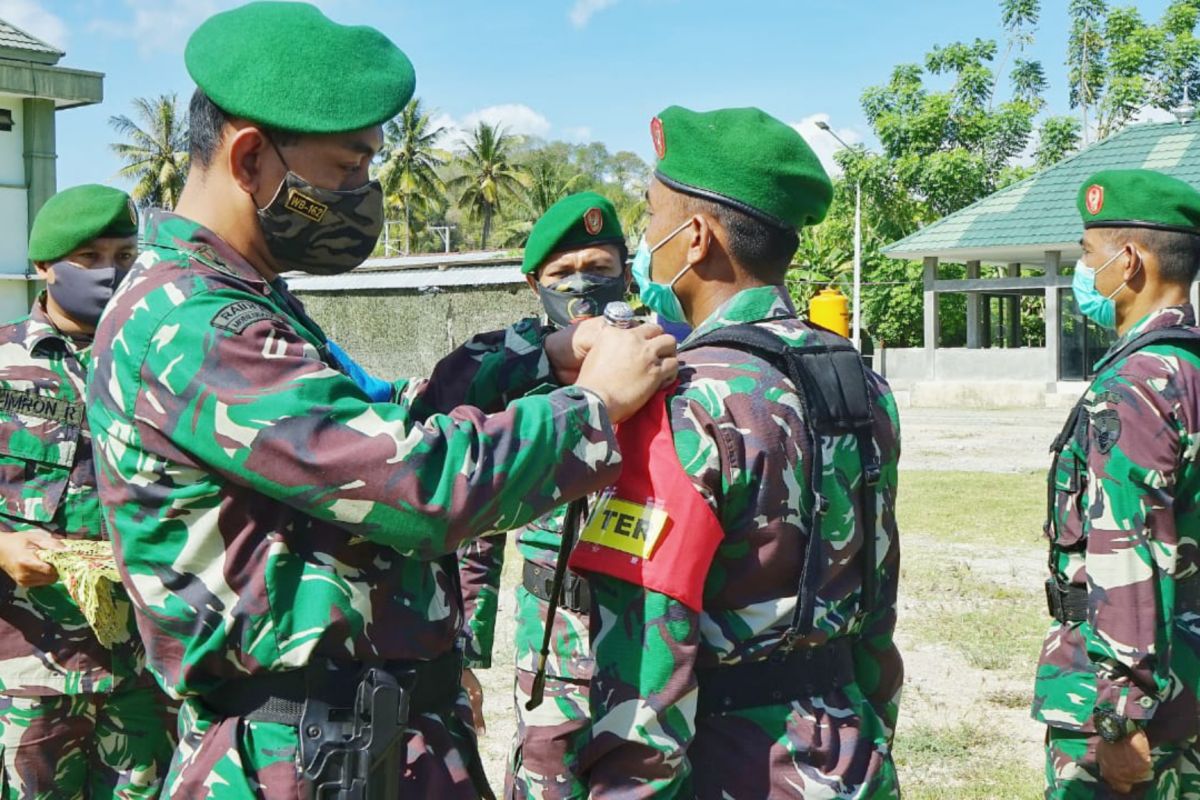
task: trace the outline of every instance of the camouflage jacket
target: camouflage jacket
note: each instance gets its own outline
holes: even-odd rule
[[[1115,360],[1114,353],[1138,333],[1173,326],[1195,326],[1194,309],[1185,305],[1162,309],[1144,318],[1118,340],[1096,367],[1096,376],[1083,398],[1084,411],[1068,444],[1054,458],[1049,488],[1052,505],[1046,531],[1050,539],[1050,570],[1059,583],[1087,587],[1088,611],[1085,623],[1052,624],[1038,664],[1033,717],[1051,726],[1092,732],[1092,711],[1103,708],[1149,725],[1153,741],[1179,740],[1196,735],[1200,707],[1200,615],[1173,613],[1177,586],[1181,580],[1199,579],[1200,497],[1200,353],[1170,344],[1155,344]]]
[[[821,533],[820,564],[813,632],[797,646],[814,645],[853,634],[856,683],[815,699],[799,713],[788,703],[710,717],[698,729],[696,715],[697,669],[762,660],[780,645],[794,611],[813,498],[806,469],[811,454],[807,425],[790,382],[761,359],[743,352],[707,346],[681,353],[680,378],[667,400],[675,453],[689,480],[719,520],[723,535],[704,582],[701,613],[670,597],[599,573],[590,574],[592,601],[591,632],[595,664],[591,687],[594,738],[582,761],[594,796],[647,797],[690,796],[691,773],[708,796],[788,797],[836,779],[808,773],[798,752],[817,747],[840,726],[820,725],[822,716],[860,719],[832,762],[865,764],[890,746],[902,680],[902,663],[893,642],[899,551],[894,509],[899,451],[899,423],[893,399],[883,379],[875,377],[875,434],[883,474],[876,487],[878,600],[874,614],[860,616],[863,541],[854,523],[858,510],[854,500],[863,479],[856,441],[852,436],[824,437],[823,493],[831,502]],[[792,343],[803,343],[812,329],[797,319],[790,300],[781,286],[747,289],[732,297],[692,334],[693,340],[720,326],[755,322]],[[816,720],[817,730],[804,732],[788,726],[801,717]],[[688,531],[674,528],[668,535],[686,535]]]
[[[97,493],[91,439],[82,402],[91,356],[91,340],[78,340],[60,333],[44,312],[44,297],[37,299],[29,316],[0,327],[0,533],[37,529],[70,539],[103,539],[99,498]],[[115,598],[129,618],[129,634],[111,650],[100,645],[81,612],[61,583],[27,589],[16,586],[4,572],[0,574],[0,692],[11,695],[34,696],[110,692],[116,674],[136,668],[141,652],[122,589]]]
[[[610,483],[618,472],[619,456],[606,412],[592,393],[569,387],[521,399],[550,376],[537,328],[511,328],[499,338],[469,343],[440,363],[430,380],[398,381],[393,403],[371,403],[351,379],[331,367],[322,332],[304,316],[298,300],[265,280],[222,239],[185,218],[158,212],[147,220],[143,255],[106,310],[95,340],[112,358],[96,366],[89,384],[89,419],[96,436],[100,496],[152,667],[173,695],[203,694],[242,675],[300,667],[316,656],[338,659],[431,659],[453,648],[462,622],[453,563],[443,558],[469,537],[524,525],[562,502]],[[488,417],[477,406],[507,409]]]
[[[465,611],[464,646],[467,666],[481,668],[491,666],[500,579],[505,557],[506,535],[472,541],[461,550],[459,562]],[[547,663],[547,675],[585,681],[590,678],[592,663],[588,647],[588,617],[560,605],[557,610]],[[537,669],[549,604],[525,589],[518,574],[516,601],[515,659],[517,668],[531,672]],[[550,513],[517,531],[517,548],[523,560],[553,572],[561,545],[566,506],[561,506]]]

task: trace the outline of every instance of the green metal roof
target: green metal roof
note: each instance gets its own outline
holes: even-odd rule
[[[1040,262],[1046,250],[1059,250],[1066,259],[1077,254],[1082,222],[1075,204],[1078,188],[1092,174],[1103,169],[1140,168],[1155,169],[1200,186],[1200,120],[1185,125],[1178,122],[1135,124],[1024,180],[1003,189],[924,228],[884,249],[889,257],[911,259],[934,256],[951,261],[981,260],[993,263],[1020,262]]]
[[[0,20],[0,58],[10,58],[48,64],[55,64],[63,57],[64,53],[51,45],[29,34],[4,20]]]

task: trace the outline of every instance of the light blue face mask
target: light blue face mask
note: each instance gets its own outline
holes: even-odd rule
[[[1126,287],[1125,281],[1109,295],[1100,294],[1095,285],[1095,278],[1097,274],[1110,266],[1125,251],[1121,250],[1100,267],[1094,269],[1085,264],[1083,258],[1079,259],[1076,264],[1072,285],[1073,294],[1077,305],[1081,313],[1101,326],[1110,329],[1116,329],[1116,307],[1114,298]]]
[[[653,247],[649,247],[643,235],[632,262],[632,275],[638,286],[642,302],[664,320],[671,322],[686,322],[686,316],[672,286],[691,268],[691,264],[686,265],[666,284],[653,282],[651,278],[652,254],[691,224],[692,220],[690,217]]]

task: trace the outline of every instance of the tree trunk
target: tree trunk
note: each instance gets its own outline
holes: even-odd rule
[[[481,249],[486,250],[491,227],[492,215],[492,209],[490,204],[485,206],[482,233]]]
[[[406,198],[405,205],[405,256],[410,255],[411,251],[411,220],[410,199]]]

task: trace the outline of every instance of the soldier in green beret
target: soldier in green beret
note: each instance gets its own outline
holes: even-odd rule
[[[644,303],[666,320],[685,321],[695,329],[680,347],[680,380],[619,428],[623,474],[596,502],[571,556],[571,567],[587,576],[591,593],[591,740],[580,763],[592,797],[879,798],[899,796],[891,748],[903,671],[893,640],[899,549],[894,513],[899,445],[897,408],[885,382],[866,368],[848,341],[800,320],[783,284],[803,227],[821,221],[833,196],[832,185],[815,154],[796,130],[755,108],[726,109],[704,113],[671,106],[652,121],[651,133],[658,160],[648,194],[650,220],[632,267]]]
[[[1074,269],[1073,292],[1080,312],[1101,326],[1115,329],[1119,337],[1095,368],[1095,376],[1052,447],[1046,532],[1051,550],[1046,588],[1052,622],[1037,667],[1033,716],[1047,725],[1046,769],[1048,798],[1188,798],[1200,796],[1200,460],[1200,331],[1188,296],[1200,263],[1200,191],[1186,182],[1151,170],[1103,170],[1082,183],[1077,200],[1083,223],[1082,256]]]
[[[339,25],[306,3],[255,2],[212,16],[195,31],[185,49],[185,65],[198,86],[190,107],[190,172],[175,213],[153,212],[146,221],[143,254],[97,330],[97,344],[112,355],[92,375],[88,411],[98,442],[100,496],[152,667],[167,691],[182,699],[179,744],[165,790],[171,797],[354,797],[386,797],[473,798],[492,795],[481,767],[456,644],[462,623],[456,549],[474,536],[517,528],[612,481],[620,467],[613,426],[637,409],[675,369],[672,341],[655,328],[635,332],[586,323],[555,334],[528,323],[472,340],[439,364],[430,380],[398,380],[379,401],[358,386],[279,274],[293,270],[324,274],[346,272],[372,253],[383,219],[382,191],[369,168],[383,141],[382,126],[411,100],[416,75],[405,53],[374,27]]]
[[[80,542],[105,542],[93,457],[92,438],[84,412],[85,384],[94,357],[93,334],[102,312],[137,256],[137,213],[127,193],[105,186],[87,185],[68,189],[50,198],[34,219],[27,250],[39,277],[47,283],[29,315],[0,327],[0,745],[3,798],[32,797],[153,798],[159,795],[173,749],[175,710],[145,667],[145,654],[122,586],[106,582],[116,615],[112,639],[93,630],[74,586],[49,563],[51,552],[72,551]]]
[[[592,666],[588,650],[588,592],[586,583],[577,575],[568,575],[559,596],[545,672],[544,702],[530,710],[526,708],[537,673],[544,631],[548,620],[549,593],[561,543],[566,509],[563,505],[517,532],[517,547],[523,557],[522,582],[517,591],[515,711],[518,725],[506,777],[505,797],[568,800],[586,797],[588,791],[578,772],[578,756],[588,737],[588,683]],[[581,192],[557,201],[534,225],[524,251],[522,271],[542,303],[548,326],[562,330],[581,320],[601,315],[607,303],[624,299],[629,285],[626,240],[612,202],[595,192]],[[499,536],[473,541],[461,552],[460,567],[466,617],[464,640],[467,667],[490,668],[500,582],[506,536]],[[482,704],[481,689],[470,668],[463,675],[475,703]]]

